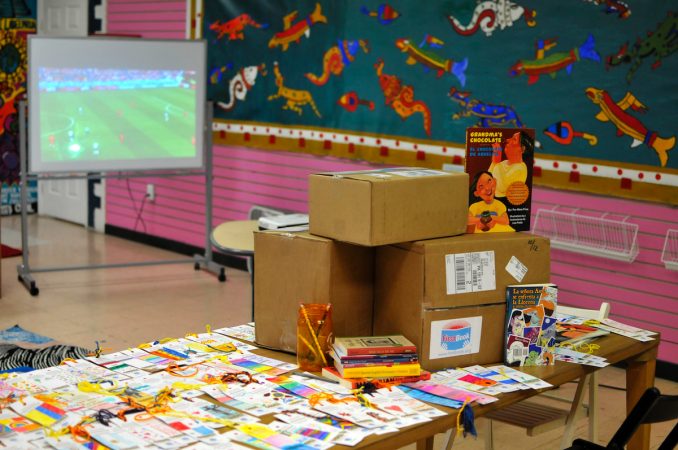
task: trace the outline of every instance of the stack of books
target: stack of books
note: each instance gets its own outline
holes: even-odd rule
[[[375,379],[383,381],[404,383],[430,379],[430,373],[421,370],[416,346],[402,335],[394,335],[390,336],[354,337],[337,337],[332,347],[331,356],[334,362],[334,367],[323,368],[322,373],[326,378],[332,379],[350,387]]]

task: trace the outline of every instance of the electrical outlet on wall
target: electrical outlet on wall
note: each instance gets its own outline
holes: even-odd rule
[[[155,188],[154,184],[147,184],[146,189],[146,197],[147,197],[149,201],[153,202],[155,199]]]

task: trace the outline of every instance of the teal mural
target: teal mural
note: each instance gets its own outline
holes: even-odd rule
[[[580,159],[674,173],[678,167],[678,152],[675,148],[678,123],[676,74],[678,69],[675,3],[667,0],[577,0],[565,3],[530,0],[496,1],[451,0],[430,2],[393,1],[274,1],[217,0],[204,2],[203,37],[209,44],[209,97],[217,102],[216,117],[220,120],[244,121],[394,136],[415,140],[463,144],[467,126],[523,126],[534,128],[539,145],[535,156],[549,155],[570,160]]]

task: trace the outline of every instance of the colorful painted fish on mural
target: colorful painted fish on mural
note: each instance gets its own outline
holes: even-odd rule
[[[265,63],[257,66],[248,66],[240,69],[236,75],[229,81],[229,100],[226,102],[216,102],[217,107],[223,110],[228,111],[234,108],[236,99],[240,101],[244,101],[248,93],[256,83],[257,76],[260,74],[265,77],[266,73],[266,68]]]
[[[479,2],[475,9],[471,20],[468,25],[464,26],[454,16],[450,15],[447,17],[453,28],[459,34],[465,36],[473,35],[480,29],[489,37],[498,28],[502,30],[511,26],[519,19],[523,17],[527,25],[531,27],[536,25],[535,17],[536,11],[526,8],[508,0],[499,0],[495,1],[485,1]]]
[[[562,145],[571,145],[575,137],[580,137],[588,141],[588,143],[592,146],[596,145],[599,139],[594,135],[584,132],[575,131],[571,123],[567,121],[560,121],[550,125],[545,129],[543,130],[544,134],[551,138],[556,142]]]
[[[278,89],[276,93],[269,96],[267,100],[271,101],[280,98],[286,99],[286,103],[282,107],[283,110],[290,110],[296,112],[301,116],[304,113],[302,107],[309,104],[310,106],[318,118],[322,117],[313,99],[312,94],[308,91],[289,88],[284,85],[284,78],[280,71],[277,60],[274,64],[275,83]]]
[[[602,11],[607,14],[617,14],[620,19],[627,19],[631,14],[631,10],[628,4],[624,2],[617,0],[586,0],[597,5],[603,5],[604,7]]]
[[[627,63],[631,63],[626,79],[629,84],[645,58],[654,56],[655,61],[651,66],[653,70],[661,66],[662,59],[667,57],[674,53],[678,48],[678,16],[672,12],[669,12],[666,17],[653,32],[648,32],[647,36],[643,39],[638,38],[630,51],[628,42],[621,46],[620,50],[614,55],[608,56],[606,60],[606,68],[614,67]]]
[[[340,76],[346,66],[350,65],[353,61],[360,48],[365,53],[369,53],[369,48],[367,40],[339,40],[337,46],[332,47],[326,51],[323,60],[323,72],[319,77],[309,72],[304,75],[315,85],[321,86],[326,84],[332,74]]]
[[[647,107],[640,102],[631,92],[627,92],[625,97],[615,103],[607,91],[589,86],[585,91],[588,98],[602,109],[595,117],[599,121],[612,123],[617,129],[617,135],[621,136],[625,134],[633,138],[631,145],[632,149],[644,143],[656,151],[661,166],[665,167],[668,161],[668,153],[675,145],[676,137],[665,138],[659,137],[655,131],[649,131],[641,121],[631,115],[626,111],[629,107],[633,110],[641,113],[646,111]]]
[[[221,82],[225,73],[233,68],[233,63],[228,63],[226,65],[212,69],[210,72],[209,79],[211,84],[215,85]]]
[[[387,4],[385,3],[380,5],[379,5],[376,11],[370,11],[365,5],[360,8],[361,13],[371,17],[376,17],[379,23],[383,25],[388,25],[400,17],[400,13]]]
[[[245,13],[223,23],[219,19],[209,25],[209,29],[217,33],[217,40],[221,39],[226,35],[230,41],[235,40],[244,40],[244,30],[246,26],[250,26],[264,29],[268,27],[268,24],[260,24],[253,20],[249,15]]]
[[[566,52],[559,52],[553,53],[548,56],[544,56],[547,51],[556,45],[556,39],[538,40],[536,44],[536,58],[532,60],[520,60],[510,68],[509,75],[513,77],[525,74],[528,76],[528,85],[535,84],[541,75],[548,75],[555,79],[558,71],[565,69],[568,74],[571,74],[573,64],[583,59],[587,59],[600,62],[600,56],[595,49],[595,42],[593,35],[589,35],[585,42],[580,47],[576,47]]]
[[[471,98],[471,93],[459,91],[452,86],[448,94],[451,100],[461,106],[461,110],[457,113],[453,114],[452,119],[457,120],[464,117],[478,117],[479,121],[475,126],[482,127],[513,127],[522,128],[523,124],[515,110],[509,106],[501,104],[492,104]]]
[[[268,47],[272,48],[280,46],[282,51],[286,52],[292,42],[299,42],[302,36],[309,37],[311,26],[317,23],[327,23],[327,18],[323,15],[320,3],[316,3],[315,9],[310,15],[294,24],[292,22],[296,19],[298,12],[294,11],[283,18],[283,31],[276,33],[269,42]]]
[[[379,79],[379,84],[385,97],[385,104],[389,106],[404,120],[416,113],[421,113],[423,117],[423,124],[425,132],[429,137],[431,134],[431,115],[430,110],[425,102],[414,100],[414,87],[407,85],[403,85],[398,76],[383,74],[384,61],[380,58],[374,66]]]
[[[451,73],[457,78],[463,87],[466,81],[465,71],[468,66],[468,58],[464,58],[461,62],[456,62],[450,59],[446,59],[432,51],[422,48],[428,45],[439,49],[444,44],[439,40],[428,35],[426,35],[418,47],[413,45],[409,39],[396,39],[395,46],[408,56],[405,64],[412,65],[419,64],[423,65],[426,71],[432,70],[436,72],[438,78],[447,73]]]
[[[344,94],[338,99],[337,104],[342,107],[349,112],[355,112],[360,105],[367,106],[370,111],[374,110],[375,106],[373,101],[366,100],[360,99],[355,91],[351,91]]]

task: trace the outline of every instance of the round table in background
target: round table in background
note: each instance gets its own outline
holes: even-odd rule
[[[252,309],[252,320],[254,320],[254,231],[258,231],[258,220],[245,220],[241,221],[229,221],[221,224],[214,228],[209,239],[216,249],[225,254],[236,256],[242,256],[251,258]]]

